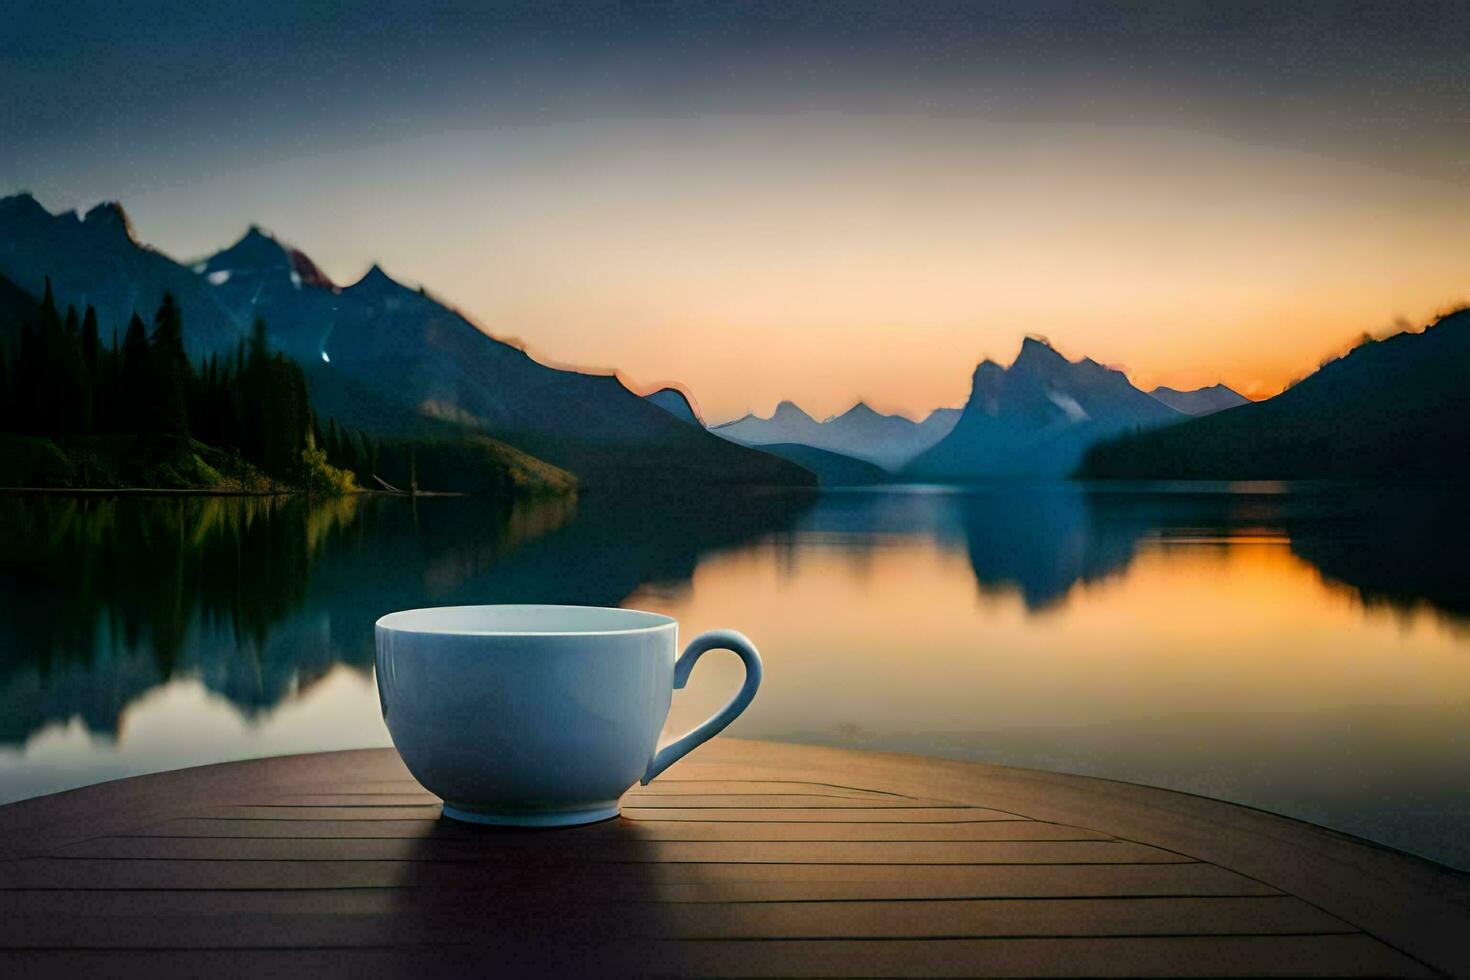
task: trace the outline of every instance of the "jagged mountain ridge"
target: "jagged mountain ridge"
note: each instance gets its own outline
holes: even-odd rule
[[[357,282],[339,289],[306,256],[253,228],[237,242],[190,268],[134,240],[120,208],[110,206],[83,221],[70,214],[52,215],[27,194],[0,200],[0,271],[23,287],[52,273],[59,303],[95,303],[105,337],[136,309],[147,317],[166,291],[173,292],[185,314],[185,340],[191,357],[233,353],[257,315],[267,319],[272,345],[302,363],[316,410],[346,426],[386,435],[483,432],[580,475],[588,483],[812,484],[814,476],[785,460],[736,446],[682,422],[625,388],[616,377],[563,370],[540,364],[519,348],[495,339],[429,293],[399,284],[376,266]]]
[[[712,427],[711,431],[748,446],[803,445],[852,457],[894,471],[944,437],[960,415],[957,409],[937,409],[918,423],[902,416],[879,413],[862,400],[842,414],[819,422],[790,400],[780,402],[769,419],[748,414],[740,419]]]
[[[724,444],[629,391],[615,376],[564,370],[541,364],[522,349],[496,339],[427,292],[400,284],[376,264],[356,283],[340,288],[313,285],[300,271],[306,256],[254,229],[238,243],[204,261],[204,275],[227,273],[215,286],[230,310],[258,312],[269,320],[276,344],[310,367],[308,378],[336,416],[358,422],[358,409],[346,389],[374,389],[394,399],[414,416],[482,430],[595,482],[686,480],[703,483],[807,483],[811,479],[801,470],[765,454],[727,452]],[[391,379],[384,379],[384,367],[391,366]]]
[[[40,296],[49,275],[58,305],[76,304],[79,309],[91,303],[97,310],[100,334],[108,342],[114,329],[121,337],[134,310],[148,321],[167,290],[172,293],[189,316],[186,347],[196,357],[214,350],[230,349],[248,333],[249,322],[241,323],[221,306],[206,281],[190,269],[135,240],[125,211],[115,202],[100,203],[81,216],[74,212],[50,213],[28,192],[0,198],[0,272],[29,294]]]
[[[1063,477],[1074,471],[1086,448],[1112,435],[1184,421],[1186,416],[1132,385],[1124,374],[1087,358],[1070,362],[1042,339],[1028,336],[1013,364],[1004,368],[990,359],[980,363],[973,374],[971,395],[951,433],[908,465],[902,473],[908,479],[935,481],[964,481],[1000,477]]]
[[[1190,390],[1182,390],[1164,386],[1155,387],[1149,394],[1175,410],[1192,417],[1201,417],[1248,403],[1248,399],[1221,382],[1214,385]]]

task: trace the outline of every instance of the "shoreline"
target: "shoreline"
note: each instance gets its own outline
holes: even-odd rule
[[[415,494],[366,489],[331,495],[315,494],[302,490],[244,490],[213,488],[149,488],[145,487],[97,488],[0,487],[0,494],[15,495],[82,496],[200,496],[245,497],[301,496],[338,497],[348,496],[421,497],[463,497],[472,495],[464,492],[421,491]]]

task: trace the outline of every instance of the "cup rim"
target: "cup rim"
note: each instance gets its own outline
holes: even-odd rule
[[[498,637],[542,637],[627,635],[677,628],[677,620],[661,614],[617,607],[547,604],[482,604],[428,607],[394,611],[379,618],[375,625],[378,630],[410,634]],[[533,621],[543,616],[548,623],[584,618],[588,624],[578,627],[553,629],[527,628],[510,625],[496,625],[492,619],[497,616],[508,618],[522,617]],[[455,625],[456,618],[462,625],[467,616],[484,616],[487,621],[485,626]]]

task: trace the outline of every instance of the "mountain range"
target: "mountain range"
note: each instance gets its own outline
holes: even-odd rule
[[[122,207],[104,203],[84,214],[51,214],[27,193],[0,199],[0,274],[37,295],[45,277],[51,276],[58,302],[95,305],[104,339],[123,327],[135,309],[146,316],[169,291],[184,311],[186,349],[195,360],[210,354],[232,355],[258,315],[268,322],[270,343],[302,364],[315,410],[342,425],[388,436],[451,437],[466,433],[485,433],[576,474],[585,485],[636,484],[810,485],[812,474],[779,457],[746,449],[686,424],[624,387],[615,376],[556,369],[539,363],[521,349],[493,337],[426,291],[402,285],[376,265],[359,281],[339,288],[307,256],[253,227],[233,245],[189,267],[135,241]]]
[[[934,482],[963,482],[999,477],[1063,477],[1070,474],[1090,446],[1123,432],[1145,431],[1248,403],[1246,399],[1223,384],[1187,391],[1161,387],[1147,393],[1134,386],[1123,373],[1088,359],[1069,361],[1040,338],[1026,338],[1015,361],[1007,368],[988,360],[976,367],[969,399],[963,409],[939,408],[918,424],[901,416],[880,414],[862,401],[843,414],[819,422],[792,401],[782,401],[768,418],[751,414],[710,429],[729,439],[785,456],[815,471],[824,485],[847,477],[858,483],[873,482],[871,474],[840,465],[830,455],[838,454],[881,466],[892,479]],[[683,418],[693,413],[673,408]]]
[[[736,420],[712,427],[711,431],[729,440],[749,446],[767,446],[785,444],[805,445],[869,462],[894,472],[944,437],[954,425],[960,414],[959,409],[935,409],[920,423],[901,416],[880,413],[861,401],[841,414],[819,422],[790,400],[780,403],[769,418],[761,418],[752,413]]]
[[[1074,470],[1088,447],[1112,435],[1182,422],[1187,416],[1133,385],[1123,372],[1103,366],[1089,358],[1070,362],[1042,339],[1028,336],[1009,368],[987,359],[975,369],[970,396],[951,432],[903,468],[902,477],[928,482],[967,481],[998,477],[1065,477]]]
[[[1192,417],[1201,417],[1248,403],[1248,399],[1223,384],[1215,385],[1192,390],[1180,390],[1164,386],[1156,387],[1149,392],[1153,397],[1179,412]]]
[[[1339,479],[1437,479],[1470,478],[1470,308],[1443,316],[1424,330],[1364,342],[1269,400],[1247,404],[1165,429],[1128,436],[1096,446],[1087,455],[1079,473],[1088,477],[1230,480]]]
[[[159,305],[165,292],[171,293],[189,317],[185,346],[193,358],[217,350],[230,350],[249,334],[250,321],[240,322],[225,311],[207,281],[183,265],[135,241],[126,213],[116,203],[100,203],[83,214],[67,212],[52,215],[29,193],[0,198],[0,273],[31,295],[40,297],[45,278],[50,276],[58,303],[96,307],[103,340],[109,339],[114,328],[121,337],[134,311],[147,318]]]
[[[1221,384],[1190,391],[1136,388],[1124,373],[1087,358],[1069,360],[1040,338],[1028,337],[1009,367],[987,359],[976,367],[964,407],[936,409],[920,422],[879,412],[864,402],[821,422],[786,400],[767,419],[753,415],[708,428],[688,393],[669,386],[640,397],[615,376],[549,367],[493,336],[427,290],[402,284],[376,265],[353,284],[335,284],[309,256],[253,226],[230,247],[187,265],[137,241],[122,207],[107,202],[80,213],[51,213],[27,193],[0,198],[0,325],[30,320],[48,276],[59,305],[94,306],[104,347],[136,312],[146,316],[170,293],[183,311],[185,348],[193,360],[235,355],[259,316],[268,323],[270,344],[301,364],[316,415],[399,444],[488,436],[578,475],[584,485],[808,485],[883,481],[968,482],[992,478],[1085,476],[1233,479],[1440,477],[1470,474],[1465,448],[1470,430],[1470,311],[1450,313],[1425,330],[1365,343],[1268,401],[1251,402]]]

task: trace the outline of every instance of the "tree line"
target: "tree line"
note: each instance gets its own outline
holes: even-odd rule
[[[160,441],[193,439],[234,453],[272,478],[295,485],[306,485],[325,472],[323,465],[347,471],[335,480],[376,472],[379,446],[363,433],[342,431],[332,419],[323,427],[310,408],[303,371],[292,359],[269,349],[265,322],[257,317],[250,339],[241,341],[232,356],[213,354],[195,367],[184,350],[182,312],[171,294],[165,294],[154,316],[152,334],[135,312],[120,342],[114,329],[110,346],[100,343],[96,311],[89,304],[82,315],[70,304],[64,316],[59,312],[48,276],[38,313],[21,323],[13,366],[5,364],[5,350],[0,346],[0,431],[65,440],[71,437],[129,435]]]

